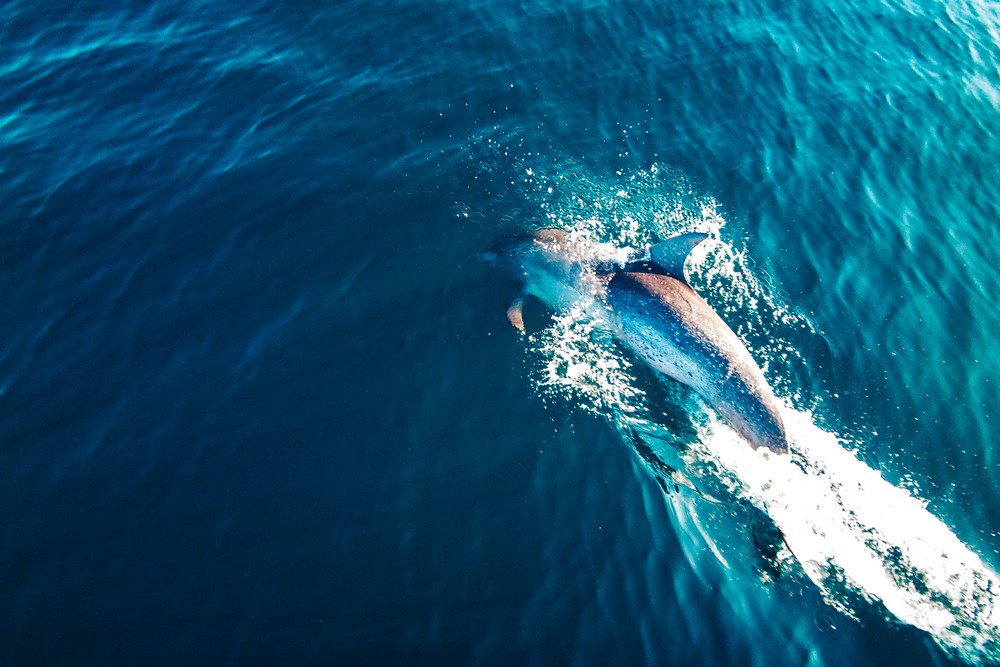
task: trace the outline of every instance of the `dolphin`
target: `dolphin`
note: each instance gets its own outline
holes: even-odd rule
[[[674,236],[648,249],[648,254],[633,260],[620,255],[604,259],[560,229],[541,229],[530,233],[504,237],[479,256],[509,272],[517,280],[518,290],[507,306],[507,319],[517,330],[524,331],[522,310],[526,297],[533,296],[558,310],[581,304],[587,314],[604,326],[653,369],[695,389],[754,449],[762,447],[776,453],[788,453],[788,443],[776,396],[746,346],[718,314],[691,288],[684,275],[684,264],[691,250],[708,237],[703,233],[691,233]]]

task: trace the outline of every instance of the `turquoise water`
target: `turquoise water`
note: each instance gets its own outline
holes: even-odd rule
[[[0,619],[2,664],[268,663],[409,664],[989,664],[999,662],[1000,485],[996,452],[1000,259],[996,188],[1000,150],[1000,12],[987,3],[601,3],[76,3],[72,7],[14,1],[0,9],[0,405]],[[524,338],[502,316],[512,286],[475,255],[504,233],[555,225],[598,241],[636,247],[689,228],[711,232],[713,242],[688,265],[691,282],[742,336],[786,406],[794,456],[768,462],[754,456],[693,394],[660,378],[577,315],[528,304]]]

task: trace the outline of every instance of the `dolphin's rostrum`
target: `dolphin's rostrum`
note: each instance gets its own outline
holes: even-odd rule
[[[648,261],[600,260],[582,244],[575,242],[561,229],[542,229],[529,234],[505,237],[480,255],[514,274],[520,288],[508,305],[507,316],[511,324],[523,332],[522,306],[526,295],[533,295],[557,310],[582,303],[592,316],[599,318],[634,352],[654,369],[691,387],[703,396],[755,449],[762,446],[777,453],[787,453],[788,444],[775,395],[745,345],[715,311],[689,286],[682,271],[689,252],[708,236],[699,233],[681,234],[650,248]]]

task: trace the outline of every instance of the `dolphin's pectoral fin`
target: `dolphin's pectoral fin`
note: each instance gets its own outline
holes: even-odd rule
[[[525,299],[525,293],[519,289],[517,293],[511,298],[507,305],[506,312],[506,316],[509,323],[520,332],[524,333],[523,311],[523,307]]]
[[[704,233],[687,233],[672,237],[650,248],[650,254],[651,262],[661,268],[665,274],[682,281],[686,282],[683,271],[685,261],[692,250],[709,236]]]

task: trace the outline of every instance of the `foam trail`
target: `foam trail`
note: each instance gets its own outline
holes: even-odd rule
[[[780,529],[797,562],[833,605],[844,608],[841,590],[845,585],[866,599],[879,602],[897,619],[929,632],[944,649],[971,663],[994,662],[1000,658],[1000,615],[998,611],[1000,580],[945,524],[927,510],[925,502],[894,486],[844,448],[835,435],[816,427],[808,413],[787,410],[783,417],[793,444],[793,456],[778,457],[749,449],[739,436],[716,420],[699,446],[719,466],[722,477],[730,484],[733,492],[766,512]]]

